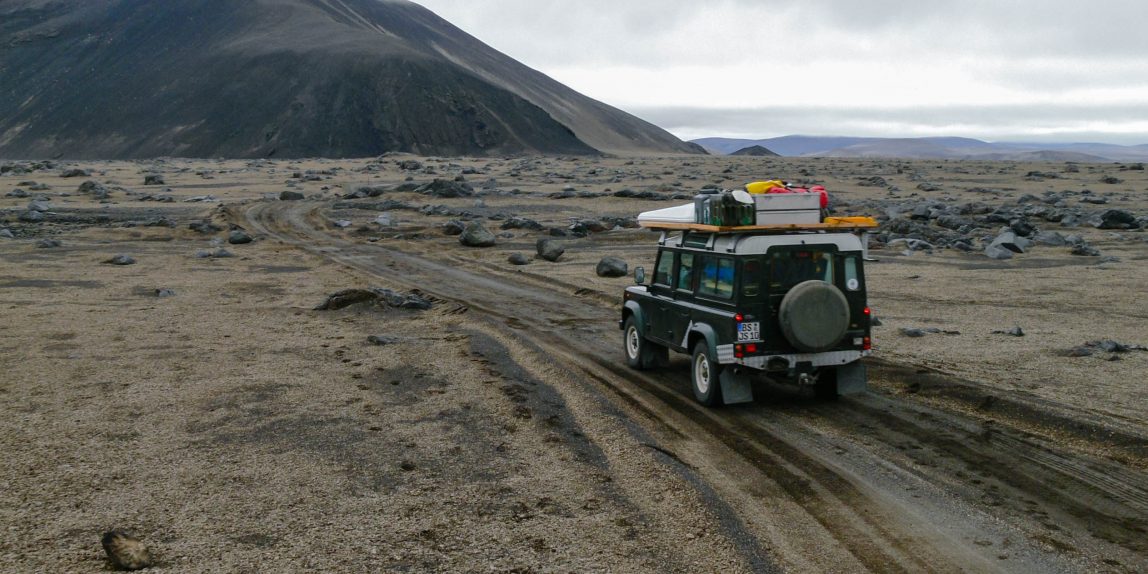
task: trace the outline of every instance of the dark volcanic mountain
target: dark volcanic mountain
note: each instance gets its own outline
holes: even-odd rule
[[[492,49],[417,4],[397,0],[0,0],[0,157],[139,158],[165,155],[192,157],[366,157],[393,150],[438,155],[480,155],[514,153],[705,153],[651,124],[582,95]]]

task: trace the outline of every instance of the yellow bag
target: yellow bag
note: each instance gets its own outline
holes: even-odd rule
[[[749,183],[745,185],[745,191],[751,194],[766,194],[771,189],[775,187],[786,187],[785,182],[778,180],[773,180],[769,181],[761,181]]]
[[[860,216],[849,216],[847,217],[826,217],[824,223],[831,226],[845,226],[868,227],[877,227],[878,224],[876,220],[870,217]]]

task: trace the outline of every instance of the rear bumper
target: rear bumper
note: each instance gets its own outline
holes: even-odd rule
[[[789,369],[795,369],[799,363],[812,364],[813,367],[839,366],[855,362],[866,356],[870,355],[872,351],[851,350],[814,353],[780,354],[764,355],[741,358],[735,358],[734,345],[724,345],[717,348],[718,360],[719,364],[735,364],[759,370],[765,370],[767,364],[771,363],[778,364],[783,360],[787,363]]]

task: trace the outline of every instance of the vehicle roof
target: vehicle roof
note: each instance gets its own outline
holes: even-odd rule
[[[719,253],[752,254],[765,254],[770,247],[781,246],[824,245],[834,245],[838,251],[863,251],[862,237],[852,233],[798,233],[776,234],[720,234],[690,233],[666,237],[664,245],[668,247],[690,249],[701,251],[711,251]],[[690,244],[684,246],[688,235]]]

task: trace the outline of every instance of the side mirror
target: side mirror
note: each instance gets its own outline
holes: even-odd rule
[[[644,267],[638,266],[640,267],[636,267],[634,272],[635,282],[640,285],[645,283],[645,272]]]

